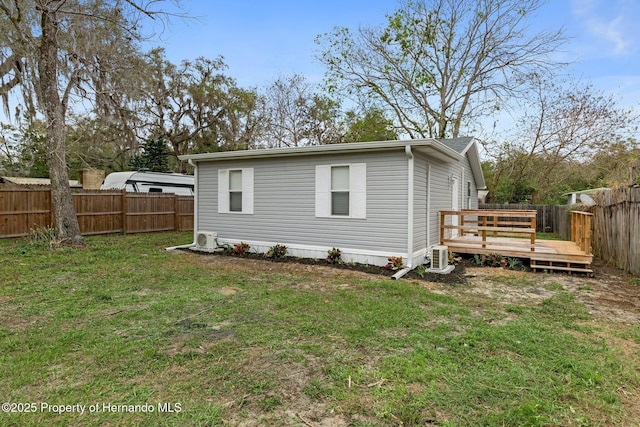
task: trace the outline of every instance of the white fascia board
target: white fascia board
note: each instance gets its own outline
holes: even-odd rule
[[[487,188],[479,156],[478,145],[478,140],[474,137],[469,144],[465,149],[463,153],[469,157],[469,161],[477,188],[477,190],[484,190]]]
[[[397,149],[403,151],[405,146],[409,145],[418,149],[422,147],[431,147],[446,156],[456,160],[460,159],[461,155],[448,147],[433,139],[418,139],[414,140],[383,141],[333,144],[299,147],[233,151],[177,156],[181,160],[190,160],[194,162],[202,161],[233,160],[273,157],[305,156],[310,155],[364,152],[391,150]]]

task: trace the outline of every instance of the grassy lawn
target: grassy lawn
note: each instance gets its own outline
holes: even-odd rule
[[[559,290],[540,304],[501,304],[493,299],[466,292],[466,285],[441,285],[437,293],[414,281],[394,281],[348,272],[333,273],[326,268],[163,251],[163,247],[190,242],[191,234],[170,233],[89,238],[87,249],[49,249],[48,244],[0,239],[0,399],[30,413],[0,413],[0,425],[152,426],[267,425],[333,425],[374,426],[397,425],[490,426],[636,426],[640,421],[630,402],[640,394],[640,327],[595,320],[572,294]],[[57,407],[53,405],[84,405],[84,415],[78,407]]]

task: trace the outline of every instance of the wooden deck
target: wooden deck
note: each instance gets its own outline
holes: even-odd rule
[[[593,257],[591,253],[591,214],[576,211],[572,212],[572,241],[550,240],[536,239],[535,226],[535,211],[504,211],[465,210],[461,211],[441,211],[441,222],[440,244],[448,246],[450,252],[481,255],[498,254],[507,257],[529,259],[533,270],[549,270],[592,274],[591,264]]]

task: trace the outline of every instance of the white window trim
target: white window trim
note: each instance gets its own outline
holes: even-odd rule
[[[366,195],[366,163],[342,163],[338,164],[316,165],[315,181],[315,216],[319,218],[366,219],[366,204],[367,200]],[[349,215],[332,215],[331,206],[331,168],[335,166],[349,166]]]
[[[218,213],[229,214],[254,214],[254,168],[232,168],[228,169],[218,169]],[[232,170],[242,170],[242,211],[230,211],[229,188],[229,172]]]

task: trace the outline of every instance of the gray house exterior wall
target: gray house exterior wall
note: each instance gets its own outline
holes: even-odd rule
[[[437,245],[439,242],[439,212],[442,210],[451,209],[452,205],[452,189],[449,181],[449,177],[459,172],[460,163],[449,163],[447,164],[430,159],[425,159],[425,163],[430,171],[429,175],[431,179],[429,183],[429,219],[427,224],[428,230],[428,245]]]
[[[365,153],[355,153],[257,159],[202,162],[198,163],[198,222],[196,229],[216,232],[220,241],[230,243],[244,241],[256,246],[279,243],[290,246],[335,247],[348,251],[376,254],[391,253],[401,255],[407,251],[407,158],[402,150]],[[344,218],[315,218],[315,181],[316,165],[339,164],[345,163],[366,163],[367,183],[367,198],[366,219]],[[254,213],[249,215],[236,213],[218,213],[218,169],[254,168]],[[326,258],[326,248],[320,256]]]
[[[197,158],[196,232],[208,231],[217,233],[218,244],[249,243],[255,251],[265,252],[276,243],[286,245],[293,256],[326,258],[328,249],[335,247],[342,251],[343,260],[380,265],[385,265],[389,256],[401,256],[414,267],[424,262],[429,247],[439,243],[439,211],[452,209],[452,176],[459,180],[458,208],[467,208],[467,182],[471,182],[471,209],[477,208],[477,187],[468,154],[459,159],[451,155],[432,156],[428,150],[417,148],[412,152],[398,142],[388,148],[373,150],[362,149],[337,152],[311,151],[302,155],[252,155],[218,155]],[[316,166],[324,165],[360,164],[366,163],[366,218],[316,217]],[[220,169],[242,169],[253,168],[253,213],[218,212],[218,178]],[[412,229],[410,225],[409,202],[410,171],[413,184]],[[451,148],[463,155],[465,146],[461,140]],[[474,151],[475,172],[479,171],[479,164]]]
[[[450,177],[457,177],[460,184],[457,196],[459,209],[467,209],[467,182],[471,182],[471,209],[477,209],[477,187],[471,169],[469,159],[465,156],[462,162],[445,163],[436,159],[430,158],[421,154],[417,154],[414,169],[415,176],[414,189],[415,193],[414,206],[414,250],[417,256],[419,250],[439,244],[439,230],[440,224],[439,211],[444,210],[450,210],[452,206],[452,187],[450,183]]]

